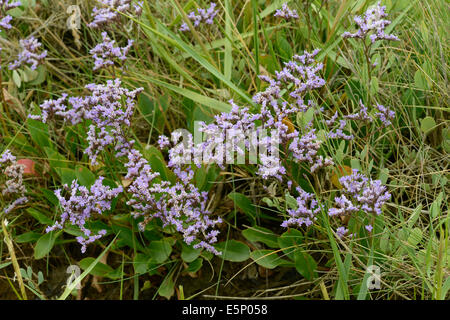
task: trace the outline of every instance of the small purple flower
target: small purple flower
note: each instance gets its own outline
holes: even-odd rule
[[[139,88],[131,91],[123,87],[120,79],[116,79],[107,81],[106,85],[92,84],[88,84],[86,87],[92,94],[84,97],[68,97],[65,95],[57,100],[48,100],[41,104],[41,115],[29,115],[30,118],[46,122],[50,116],[56,115],[62,117],[73,125],[88,120],[92,122],[89,126],[88,135],[88,147],[85,151],[89,157],[92,164],[96,164],[98,155],[108,146],[113,145],[117,157],[126,155],[132,146],[134,141],[130,141],[126,139],[126,132],[131,124],[131,118],[133,114],[136,103],[136,98],[143,88]],[[68,106],[73,106],[69,110]]]
[[[355,16],[354,19],[359,28],[356,33],[345,32],[342,36],[345,38],[354,38],[365,39],[368,35],[372,43],[378,40],[391,40],[398,41],[399,39],[397,36],[388,34],[385,33],[385,28],[392,22],[383,18],[387,17],[387,13],[385,13],[386,6],[380,6],[380,1],[378,4],[369,8],[365,13],[364,16]]]
[[[371,122],[374,120],[369,116],[368,111],[364,104],[363,105],[362,100],[359,101],[360,107],[360,108],[359,112],[345,116],[344,117],[344,118],[354,120],[358,120],[364,122]]]
[[[395,112],[389,109],[390,108],[379,104],[377,104],[376,107],[377,108],[379,112],[375,114],[382,123],[384,127],[386,127],[390,125],[392,120],[395,118]]]
[[[28,39],[20,40],[20,45],[22,49],[18,56],[17,60],[13,63],[9,65],[9,70],[13,70],[18,68],[25,64],[28,64],[32,70],[35,70],[39,64],[42,64],[44,60],[47,55],[47,51],[46,50],[41,53],[38,53],[39,48],[41,47],[41,43],[36,39],[33,36]]]
[[[222,222],[221,218],[211,219],[211,212],[207,210],[207,193],[199,191],[192,182],[195,173],[188,167],[184,169],[177,166],[173,169],[178,179],[175,184],[161,179],[159,173],[153,172],[147,160],[143,158],[139,151],[132,149],[128,155],[129,162],[124,166],[129,170],[125,178],[132,181],[127,190],[131,195],[131,199],[127,203],[135,210],[132,214],[135,218],[144,217],[143,221],[139,224],[140,230],[145,230],[146,223],[155,218],[160,218],[164,226],[172,226],[182,234],[186,244],[193,244],[194,248],[202,248],[217,255],[221,254],[212,246],[217,240],[218,231],[214,229],[216,225]]]
[[[99,28],[103,27],[108,24],[120,21],[121,14],[119,12],[130,15],[140,16],[142,13],[143,1],[139,1],[135,4],[132,4],[133,0],[97,0],[101,3],[101,7],[94,7],[91,16],[95,17],[92,22],[88,24],[88,27],[95,28]]]
[[[309,226],[313,224],[316,219],[316,213],[320,212],[321,208],[315,198],[314,194],[308,193],[299,187],[295,188],[299,192],[299,196],[296,198],[297,202],[297,209],[292,209],[286,210],[290,218],[284,221],[281,226],[286,228],[292,226],[301,227],[302,225]]]
[[[67,107],[64,103],[66,102],[67,94],[63,94],[62,97],[56,100],[52,100],[52,99],[44,101],[40,106],[41,111],[41,115],[31,115],[31,113],[28,117],[32,119],[40,121],[44,123],[46,123],[49,118],[51,118],[56,115],[64,117],[66,117]]]
[[[25,195],[26,189],[23,183],[24,165],[18,163],[15,156],[7,149],[3,153],[0,157],[0,187],[1,193],[6,199],[18,197],[9,206],[4,209],[5,214],[9,213],[9,212],[19,205],[26,203],[28,199]]]
[[[170,143],[169,138],[163,135],[160,135],[158,140],[157,143],[159,147],[161,150],[166,148],[170,146]]]
[[[110,39],[106,32],[102,32],[103,43],[96,44],[98,45],[89,51],[93,56],[95,65],[93,69],[94,71],[103,68],[115,65],[116,60],[122,65],[127,58],[126,55],[127,55],[133,43],[133,40],[128,40],[128,45],[124,47],[115,46],[115,41]]]
[[[6,14],[6,12],[17,7],[21,5],[21,1],[16,1],[10,2],[10,0],[0,0],[0,27],[5,29],[9,29],[13,27],[11,25],[10,23],[12,19],[12,17],[11,16]],[[1,28],[0,31],[1,33]]]
[[[215,10],[216,6],[216,3],[212,2],[211,3],[209,9],[197,8],[197,15],[195,11],[190,12],[187,16],[192,22],[193,26],[196,27],[200,25],[203,22],[209,25],[213,24],[214,19],[217,15],[219,11]],[[178,30],[183,32],[190,31],[189,26],[185,23],[183,23]]]
[[[346,125],[346,121],[344,120],[340,120],[339,123],[339,127],[334,130],[336,131],[330,131],[328,134],[328,138],[332,139],[336,139],[351,140],[355,137],[352,135],[348,135],[343,132],[344,129]],[[337,110],[335,114],[329,121],[325,121],[328,126],[332,126],[334,123],[338,115]]]
[[[349,230],[346,228],[342,226],[336,229],[336,233],[338,237],[342,239],[348,232]]]
[[[298,14],[296,10],[292,10],[288,7],[287,3],[284,3],[281,9],[276,10],[274,17],[281,17],[287,20],[292,19],[297,19],[299,18]]]
[[[105,211],[111,209],[111,200],[117,197],[124,189],[120,186],[114,189],[102,184],[104,178],[100,176],[89,189],[84,186],[80,186],[75,179],[70,186],[64,184],[64,189],[69,193],[69,199],[61,195],[62,189],[55,190],[55,194],[59,201],[62,209],[61,220],[53,225],[46,228],[46,233],[57,229],[61,229],[68,224],[78,226],[85,236],[77,237],[77,241],[82,245],[81,251],[84,253],[88,244],[94,242],[102,236],[106,234],[105,230],[99,231],[97,235],[91,235],[92,231],[86,227],[86,223],[91,219],[93,214],[101,214]]]
[[[359,173],[356,169],[351,175],[341,177],[339,181],[343,187],[342,194],[339,196],[335,197],[335,207],[329,208],[328,213],[331,216],[349,216],[360,211],[365,213],[368,215],[373,214],[380,215],[382,212],[381,208],[391,197],[391,196],[386,187],[382,185],[380,180],[372,180]],[[364,227],[370,232],[372,231],[372,225],[368,225]]]

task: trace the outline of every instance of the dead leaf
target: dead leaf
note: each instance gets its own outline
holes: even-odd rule
[[[339,178],[346,175],[351,175],[352,173],[352,168],[349,167],[345,165],[341,166],[337,166],[337,168],[339,172],[339,176],[338,176],[335,171],[331,177],[331,181],[334,186],[339,189],[341,189],[343,188],[339,181]]]
[[[23,118],[27,117],[26,116],[26,111],[24,107],[19,100],[9,93],[7,89],[5,88],[3,88],[3,93],[5,100],[5,102]]]
[[[35,176],[37,176],[38,175],[36,171],[35,170],[35,163],[33,160],[29,159],[21,159],[17,161],[17,163],[24,166],[24,175]]]
[[[286,125],[288,128],[288,133],[293,133],[295,130],[295,128],[291,121],[287,118],[284,118],[282,121],[282,123]]]

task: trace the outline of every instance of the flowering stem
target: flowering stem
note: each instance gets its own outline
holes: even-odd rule
[[[17,277],[22,295],[23,300],[27,300],[27,297],[23,280],[20,270],[20,269],[15,253],[12,241],[6,228],[5,221],[3,218],[1,222],[2,226],[2,230],[5,238],[5,242],[9,251],[12,263],[14,268],[15,274]]]
[[[0,95],[2,106],[2,110],[3,108],[5,112],[7,112],[7,108],[6,101],[4,96],[3,87],[2,73],[1,68],[1,55],[0,57]],[[0,117],[2,122],[2,124],[4,131],[5,135],[9,136],[8,135],[8,132],[5,120],[4,121],[4,117]]]

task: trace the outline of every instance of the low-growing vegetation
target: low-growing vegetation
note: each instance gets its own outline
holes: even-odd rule
[[[0,217],[2,240],[0,244],[0,299],[8,299],[312,299],[448,299],[450,284],[450,259],[448,189],[450,149],[448,63],[448,2],[441,0],[340,0],[217,0],[213,2],[201,0],[80,0],[0,0]]]

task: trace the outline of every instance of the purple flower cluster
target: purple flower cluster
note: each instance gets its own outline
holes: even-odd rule
[[[343,238],[349,231],[348,229],[342,226],[336,229],[336,233],[339,238]]]
[[[387,17],[387,13],[385,11],[386,7],[380,5],[379,1],[376,6],[372,6],[365,12],[364,16],[355,16],[354,19],[359,28],[356,33],[345,32],[342,36],[345,38],[354,38],[365,39],[370,33],[369,37],[372,43],[378,40],[391,40],[398,41],[399,39],[397,36],[385,33],[385,28],[392,22],[383,18]]]
[[[18,56],[17,60],[13,63],[9,65],[9,70],[13,70],[18,68],[25,64],[28,64],[32,70],[35,70],[39,64],[42,64],[44,60],[47,55],[47,51],[46,50],[40,53],[38,51],[42,44],[38,40],[31,36],[29,39],[20,40],[20,45],[22,49]]]
[[[257,93],[253,98],[254,102],[262,106],[261,111],[263,121],[268,128],[276,129],[279,131],[282,145],[292,140],[289,146],[289,150],[297,161],[308,161],[311,165],[311,173],[321,167],[333,164],[332,160],[318,155],[321,142],[317,140],[315,133],[315,129],[310,130],[302,136],[297,130],[293,130],[286,124],[286,120],[292,114],[306,111],[313,106],[313,102],[309,101],[305,105],[304,98],[305,94],[312,90],[320,88],[325,85],[325,80],[320,77],[318,73],[323,67],[323,63],[317,63],[314,58],[320,51],[315,49],[312,53],[305,51],[303,55],[295,55],[292,61],[287,62],[282,71],[276,72],[277,79],[276,80],[263,76],[259,77],[270,85],[262,92]],[[280,102],[282,90],[288,92],[288,99],[291,98],[294,102],[290,103],[287,101]],[[277,170],[281,173],[285,170]]]
[[[374,107],[380,112],[375,113],[375,117],[379,119],[382,123],[384,128],[391,125],[391,120],[395,119],[395,112],[388,107],[378,104]],[[344,118],[354,120],[370,123],[374,120],[368,113],[367,109],[364,105],[360,99],[360,110],[356,113],[344,116]]]
[[[317,49],[310,53],[305,51],[303,55],[294,55],[292,61],[287,62],[282,70],[276,72],[277,80],[271,79],[265,76],[261,76],[260,79],[270,84],[264,91],[257,93],[252,100],[264,107],[273,104],[278,104],[276,100],[281,98],[280,93],[283,89],[289,92],[289,97],[294,99],[297,105],[286,109],[291,113],[302,111],[306,111],[311,106],[312,102],[305,105],[303,98],[306,92],[311,90],[320,88],[325,85],[325,81],[318,73],[323,69],[323,64],[316,62],[314,58],[321,51]]]
[[[377,103],[376,108],[379,112],[375,113],[375,114],[382,123],[385,128],[391,124],[391,120],[393,120],[395,116],[395,112],[389,109],[390,108],[379,104],[378,105]]]
[[[65,95],[56,100],[48,100],[41,104],[41,115],[30,115],[29,117],[36,120],[40,120],[45,123],[49,117],[56,115],[61,116],[67,121],[74,125],[86,120],[91,120],[92,124],[89,126],[88,137],[87,139],[89,143],[88,147],[85,151],[89,157],[92,164],[96,164],[98,155],[109,145],[114,145],[118,156],[123,156],[128,152],[134,141],[128,141],[125,137],[125,130],[131,125],[130,120],[135,108],[137,95],[144,89],[140,88],[131,91],[121,86],[121,79],[107,80],[106,85],[92,84],[85,86],[92,94],[84,97],[68,97]],[[66,101],[73,107],[70,110],[65,103]]]
[[[372,180],[368,178],[354,169],[351,175],[341,177],[339,181],[343,187],[342,193],[334,198],[334,206],[328,209],[328,215],[334,217],[339,217],[350,216],[355,213],[362,211],[368,214],[373,214],[380,215],[382,206],[389,200],[391,196],[386,187],[382,185],[380,180]],[[288,209],[289,218],[280,225],[286,228],[292,226],[299,227],[304,226],[308,227],[314,223],[316,216],[322,208],[318,203],[314,195],[306,192],[298,186],[297,189],[299,195],[296,199],[297,203],[297,209]],[[336,232],[338,237],[341,238],[347,234],[349,230],[343,226],[337,228]],[[372,231],[373,227],[369,224],[364,227],[368,232]]]
[[[203,155],[203,163],[217,163],[222,169],[226,158],[228,164],[233,160],[236,153],[238,157],[245,159],[245,151],[257,156],[259,161],[257,174],[266,179],[273,177],[281,180],[286,171],[279,158],[278,153],[278,145],[285,145],[297,161],[306,161],[310,163],[312,172],[322,167],[332,165],[332,160],[318,155],[321,143],[315,135],[315,129],[307,131],[303,136],[289,124],[289,116],[307,110],[313,106],[313,102],[304,103],[303,97],[307,92],[322,87],[326,82],[317,74],[323,67],[322,63],[318,63],[313,59],[320,51],[316,50],[312,53],[305,52],[302,56],[295,55],[292,61],[286,63],[282,71],[276,73],[276,80],[266,76],[260,76],[261,80],[269,84],[264,91],[254,94],[253,101],[260,106],[260,112],[253,114],[248,107],[240,108],[233,101],[229,101],[232,107],[231,111],[215,116],[215,121],[208,125],[202,123],[199,130],[203,133],[205,142],[194,145],[192,137],[188,137],[187,142],[172,147],[169,151],[169,165],[179,165],[186,162],[186,158],[194,156],[194,164],[200,167],[201,163],[195,155]],[[159,144],[165,147],[170,145],[168,137],[160,137]],[[282,98],[282,92],[288,92],[288,99],[293,99],[293,102],[285,101],[279,102]],[[172,141],[174,146],[181,135],[172,133]]]
[[[95,65],[93,69],[94,71],[101,68],[105,68],[110,66],[114,66],[116,60],[120,61],[120,64],[124,62],[127,58],[126,56],[131,47],[133,43],[133,40],[128,40],[127,46],[121,47],[115,46],[115,41],[110,39],[106,32],[102,32],[103,42],[95,46],[90,52],[93,56]]]
[[[307,162],[311,165],[310,169],[312,173],[321,167],[333,165],[333,161],[329,158],[323,159],[323,157],[318,155],[318,154],[322,141],[318,140],[315,133],[315,129],[311,129],[311,130],[302,136],[294,138],[289,146],[289,151],[291,151],[294,158],[295,159],[300,162]]]
[[[212,2],[211,3],[209,9],[197,8],[197,15],[195,11],[193,11],[188,14],[188,18],[192,21],[192,23],[195,28],[197,27],[203,22],[209,25],[213,24],[213,20],[217,15],[219,11],[215,10],[216,6],[216,3]],[[189,26],[186,24],[188,23],[184,23],[180,26],[179,31],[185,32],[186,31],[190,31]]]
[[[97,0],[103,5],[100,7],[94,7],[92,13],[93,21],[87,25],[92,28],[100,28],[110,23],[119,21],[121,16],[119,12],[130,15],[133,14],[137,16],[140,16],[142,12],[143,1],[139,1],[133,5],[132,0]]]
[[[11,16],[6,14],[6,12],[17,7],[21,5],[21,2],[19,1],[10,2],[10,0],[0,0],[0,27],[5,29],[9,29],[12,27],[10,23],[12,19],[12,17]],[[1,28],[0,31],[1,33]]]
[[[296,198],[297,204],[297,209],[292,209],[286,210],[290,217],[281,224],[281,226],[286,228],[292,226],[296,227],[300,227],[304,225],[307,227],[313,224],[316,219],[316,214],[320,212],[321,208],[315,198],[314,194],[308,193],[299,187],[295,188],[299,192],[299,196]]]
[[[380,215],[382,212],[381,208],[391,197],[390,193],[387,190],[386,186],[382,185],[381,180],[372,180],[368,178],[354,169],[352,174],[340,178],[339,181],[343,188],[341,196],[334,197],[335,205],[327,211],[330,216],[350,216],[354,213],[362,211],[368,214],[373,214]],[[371,225],[365,227],[369,232],[373,229]]]
[[[360,106],[360,110],[357,113],[344,116],[344,118],[352,120],[357,120],[363,122],[369,122],[369,123],[373,121],[373,119],[369,116],[368,111],[364,104],[363,105],[362,100],[359,101]]]
[[[344,129],[346,125],[346,121],[344,120],[339,120],[339,127],[334,130],[336,131],[329,131],[328,134],[328,138],[333,139],[353,140],[354,136],[352,135],[348,135],[343,132]],[[326,121],[326,123],[328,127],[332,127],[336,121],[336,120],[338,116],[338,112],[337,111],[331,119]]]
[[[73,181],[71,186],[64,185],[64,189],[69,193],[69,199],[61,195],[62,189],[55,190],[55,194],[59,201],[62,209],[61,221],[57,222],[52,226],[47,227],[46,232],[52,231],[56,229],[62,229],[68,223],[79,227],[85,235],[77,237],[77,241],[82,245],[82,253],[86,252],[86,246],[100,238],[106,234],[106,230],[100,230],[96,235],[92,235],[92,231],[86,228],[86,223],[94,213],[100,214],[104,211],[111,209],[111,200],[117,197],[123,190],[122,186],[112,189],[102,184],[104,177],[99,177],[89,190],[86,186],[80,186],[76,180]]]
[[[27,197],[25,196],[26,190],[25,186],[23,184],[24,165],[18,164],[15,156],[13,156],[10,150],[5,150],[5,152],[1,155],[0,160],[0,164],[1,174],[7,179],[1,187],[1,191],[3,196],[9,197],[16,196],[20,196],[12,202],[8,207],[4,209],[4,213],[8,213],[14,209],[15,207],[28,201]]]
[[[212,246],[217,240],[218,231],[213,228],[223,221],[219,218],[213,220],[210,216],[211,213],[207,210],[207,192],[200,193],[192,182],[195,173],[189,167],[183,170],[179,167],[175,167],[174,171],[178,179],[175,185],[168,181],[161,181],[158,173],[153,172],[146,159],[137,150],[132,149],[128,155],[129,162],[126,165],[128,172],[125,178],[132,181],[128,188],[128,192],[132,194],[132,198],[126,203],[134,209],[133,215],[135,218],[143,216],[145,220],[140,223],[140,228],[143,232],[147,223],[155,218],[159,218],[163,222],[163,226],[172,226],[183,235],[184,240],[188,245],[193,243],[195,248],[203,248],[212,253],[217,255],[221,254]]]
[[[281,17],[287,20],[292,19],[297,19],[299,18],[298,14],[296,10],[290,10],[286,2],[282,6],[282,8],[277,10],[276,11],[274,15],[276,17]]]

